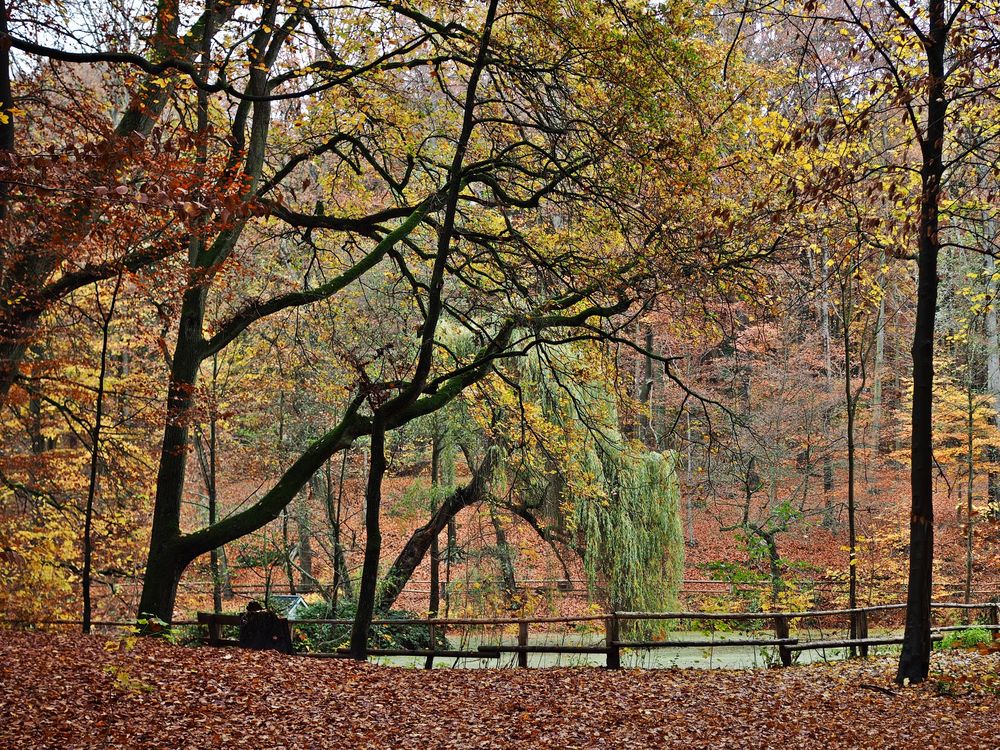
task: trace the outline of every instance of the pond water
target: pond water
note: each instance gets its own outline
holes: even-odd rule
[[[778,663],[777,648],[772,646],[721,645],[727,641],[751,638],[772,638],[774,633],[718,633],[686,631],[669,633],[668,640],[683,642],[714,640],[719,646],[662,647],[655,649],[623,649],[621,657],[622,668],[664,668],[735,669],[766,668]],[[528,667],[605,666],[605,654],[549,654],[529,653]],[[538,633],[529,635],[528,644],[535,646],[603,646],[603,634]],[[512,653],[502,653],[499,659],[435,658],[434,668],[472,668],[515,667],[517,656]],[[481,645],[516,645],[516,637],[509,634],[500,639],[449,636],[450,649],[475,650]],[[819,649],[793,653],[793,663],[804,664],[814,662],[843,660],[846,656],[846,649]],[[373,657],[371,661],[381,664],[405,667],[424,668],[425,657]],[[870,647],[870,655],[898,654],[899,646]],[[798,635],[803,640],[820,640],[820,634]],[[825,633],[825,638],[843,638],[844,633]],[[883,634],[872,631],[870,637]]]

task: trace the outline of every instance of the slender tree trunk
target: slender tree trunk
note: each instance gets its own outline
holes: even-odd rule
[[[1000,426],[996,414],[1000,414],[1000,325],[998,325],[998,306],[1000,302],[996,297],[998,286],[993,280],[996,270],[996,262],[992,255],[986,254],[986,268],[990,283],[992,298],[986,310],[986,341],[987,386],[993,400],[993,407],[995,414],[990,420],[996,428],[994,442],[1000,439]],[[986,458],[990,467],[988,471],[988,510],[990,518],[994,520],[1000,519],[1000,471],[996,468],[1000,460],[1000,452],[995,445],[989,445],[986,449]]]
[[[635,387],[637,400],[641,408],[639,416],[639,438],[642,443],[648,446],[655,445],[655,437],[652,433],[652,423],[651,398],[654,381],[653,376],[653,359],[648,353],[638,359],[636,367],[636,380]],[[654,340],[651,326],[637,323],[637,335],[641,335],[646,352],[652,352]]]
[[[491,504],[489,508],[489,512],[496,540],[497,558],[500,566],[502,586],[508,607],[515,610],[520,606],[517,600],[517,590],[514,566],[510,547],[501,521],[495,507]]]
[[[297,592],[295,583],[293,557],[295,553],[295,547],[290,543],[289,532],[289,515],[286,509],[281,515],[282,550],[283,558],[283,565],[290,595],[295,595]]]
[[[440,528],[436,531],[429,531],[432,535],[430,547],[430,560],[428,618],[437,618],[440,605],[440,594],[439,590],[440,574],[440,565],[438,543]],[[433,490],[439,485],[441,476],[441,468],[440,463],[442,444],[440,432],[436,428],[432,439],[431,452],[431,485]],[[397,569],[395,563],[390,570],[386,580],[395,580],[396,576],[405,575],[404,571]],[[431,492],[433,497],[431,508],[432,519],[436,516],[438,505],[436,493]],[[425,662],[425,669],[433,669],[434,655],[427,655]],[[401,592],[406,583],[402,582],[397,591]],[[391,608],[392,601],[383,608]],[[431,643],[432,650],[435,644]]]
[[[823,337],[825,373],[825,390],[831,400],[833,392],[831,316],[829,310],[827,271],[828,252],[824,243],[822,251],[822,265],[819,272],[820,276],[820,286],[822,298],[820,308],[821,326]],[[832,528],[834,524],[834,512],[831,495],[833,487],[833,468],[832,459],[829,449],[824,452],[823,461],[824,525],[828,528]],[[824,432],[829,436],[831,428],[831,416],[830,412],[832,405],[828,403],[824,411]]]
[[[85,510],[83,549],[82,590],[83,598],[82,627],[84,633],[90,633],[92,601],[91,592],[92,558],[93,545],[92,538],[94,507],[99,478],[100,445],[107,367],[107,355],[110,327],[122,279],[122,273],[118,274],[107,311],[102,314],[101,326],[102,340],[94,422],[91,434],[91,456],[88,492]],[[99,290],[95,290],[100,309]]]
[[[218,519],[217,466],[217,385],[218,365],[217,358],[213,357],[212,367],[211,404],[209,419],[209,432],[207,449],[200,430],[196,430],[194,436],[194,447],[206,492],[208,516],[208,526],[214,525]],[[223,599],[231,599],[233,595],[224,546],[210,551],[210,572],[212,577],[213,607],[216,614],[221,613]]]
[[[29,382],[29,400],[28,404],[29,414],[29,424],[28,429],[31,453],[37,456],[46,451],[46,441],[42,431],[42,404],[41,399],[40,380],[32,377]]]
[[[849,576],[849,598],[848,607],[853,610],[857,605],[857,541],[855,520],[856,488],[856,442],[855,431],[857,396],[852,385],[851,326],[853,314],[853,303],[845,299],[851,292],[848,285],[852,283],[849,277],[845,282],[842,306],[842,331],[844,351],[844,382],[847,416],[847,504],[848,526]],[[856,618],[852,617],[850,623],[850,639],[858,638]],[[851,656],[855,655],[855,648],[851,646]]]
[[[918,242],[918,276],[917,311],[912,352],[913,364],[913,399],[911,423],[911,503],[910,550],[906,621],[903,645],[896,679],[900,684],[921,682],[928,676],[931,648],[931,609],[934,535],[932,422],[935,318],[938,286],[937,265],[941,243],[939,235],[939,205],[943,172],[943,152],[947,109],[944,60],[947,41],[944,0],[928,0],[929,37],[925,49],[928,61],[926,126],[921,145],[922,150],[920,216]]]
[[[966,568],[964,600],[967,605],[971,603],[973,571],[974,512],[973,504],[975,459],[974,450],[974,417],[975,409],[972,376],[973,370],[972,353],[970,347],[967,360],[968,373],[966,394],[967,398],[967,450],[966,517]],[[967,609],[966,613],[967,621],[969,613]]]
[[[445,617],[449,616],[450,612],[451,584],[452,563],[457,550],[457,528],[454,515],[447,520],[447,537],[445,557],[445,574],[444,597]]]
[[[687,520],[688,533],[687,546],[694,548],[699,546],[695,535],[694,514],[692,495],[694,485],[693,480],[693,450],[691,416],[689,411],[685,410],[687,439],[686,462],[687,486],[685,501]]]
[[[337,494],[335,501],[332,490],[332,474],[330,461],[326,461],[326,501],[327,515],[330,527],[333,550],[333,588],[332,603],[333,611],[336,612],[337,606],[338,591],[342,589],[347,599],[353,599],[353,590],[343,545],[341,516],[344,487],[348,462],[349,450],[345,449],[342,461]]]
[[[376,410],[373,420],[368,478],[365,497],[366,501],[366,540],[363,566],[359,589],[357,610],[350,637],[349,654],[353,659],[363,661],[367,658],[367,646],[375,603],[379,562],[381,550],[380,513],[382,480],[386,469],[385,448],[385,425],[384,416]]]
[[[303,491],[298,496],[298,501],[296,507],[296,520],[298,548],[298,565],[300,569],[300,589],[307,591],[313,590],[314,584],[311,537],[310,505],[313,496],[311,491]],[[311,484],[306,486],[311,490]]]
[[[882,444],[881,440],[883,399],[882,392],[882,372],[884,364],[885,336],[885,301],[887,281],[881,270],[885,263],[885,254],[884,250],[880,253],[879,264],[880,269],[879,274],[882,280],[875,334],[876,335],[875,356],[872,374],[872,438],[874,442],[870,455],[877,460],[881,452]]]

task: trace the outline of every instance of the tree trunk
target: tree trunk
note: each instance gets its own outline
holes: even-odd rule
[[[139,607],[140,615],[153,615],[166,622],[172,620],[177,581],[171,581],[168,587],[164,582],[176,573],[177,556],[173,550],[180,538],[180,519],[186,468],[189,436],[188,424],[199,367],[201,363],[202,321],[204,309],[204,289],[197,287],[185,292],[178,338],[175,346],[167,399],[167,410],[157,478],[150,546]],[[159,569],[159,565],[167,565],[169,569]]]
[[[912,352],[913,366],[913,399],[911,423],[911,502],[910,551],[906,619],[903,645],[896,680],[901,684],[922,682],[928,676],[931,648],[931,609],[934,535],[932,421],[935,319],[938,287],[937,264],[941,245],[939,235],[939,204],[943,171],[943,150],[946,112],[944,59],[947,40],[944,0],[929,0],[929,37],[925,48],[928,61],[926,127],[921,145],[922,149],[920,216],[918,242],[918,276],[917,311]]]
[[[432,536],[429,552],[430,558],[428,618],[437,618],[440,606],[440,594],[439,590],[440,574],[440,565],[438,543],[438,533]],[[442,437],[440,431],[435,429],[433,436],[431,450],[431,485],[433,491],[440,484],[441,470]],[[437,514],[438,506],[436,494],[432,492],[433,498],[431,508],[432,518]],[[426,656],[425,669],[433,669],[434,654]],[[432,641],[431,648],[436,646]],[[435,633],[432,627],[431,634]]]
[[[517,591],[515,573],[511,552],[501,521],[494,506],[490,505],[489,512],[496,539],[496,552],[501,572],[502,585],[508,607],[515,610],[520,606],[517,600]]]
[[[847,411],[847,504],[848,526],[849,578],[849,597],[848,608],[853,609],[857,606],[857,542],[855,513],[856,509],[856,444],[855,431],[857,396],[852,385],[852,367],[850,343],[850,327],[851,317],[845,304],[844,318],[842,322],[843,332],[845,375],[844,381]],[[858,638],[856,618],[852,617],[850,625],[850,639]],[[855,655],[855,648],[851,646],[851,655]]]
[[[300,571],[300,588],[304,591],[314,591],[314,583],[311,538],[310,503],[313,496],[311,492],[300,492],[298,496],[299,500],[296,509],[296,520],[298,548],[298,564]]]
[[[349,450],[345,449],[342,461],[337,493],[335,501],[333,496],[331,462],[327,460],[325,466],[325,502],[330,529],[330,533],[333,555],[332,608],[335,613],[337,607],[338,592],[342,589],[347,599],[354,599],[349,570],[347,566],[342,537],[341,513],[344,485],[347,470]]]
[[[686,463],[687,489],[685,501],[687,520],[687,546],[694,548],[698,546],[697,539],[695,533],[693,500],[692,495],[694,486],[693,475],[693,453],[692,428],[690,411],[685,408],[686,426]]]
[[[820,309],[821,327],[823,336],[825,375],[825,390],[831,400],[833,395],[831,317],[829,311],[827,272],[828,251],[824,243],[822,251],[822,265],[819,272],[820,276],[820,286],[822,297]],[[834,524],[834,511],[831,495],[833,487],[833,466],[829,448],[824,452],[822,469],[823,477],[824,507],[824,527],[833,528]],[[832,404],[828,403],[823,413],[824,433],[829,435],[831,428],[831,412]]]
[[[100,441],[101,437],[107,369],[107,355],[110,327],[123,275],[119,272],[107,312],[102,315],[101,327],[102,339],[94,421],[91,433],[91,458],[88,491],[85,509],[83,548],[82,591],[83,598],[82,629],[85,634],[90,633],[92,600],[91,591],[92,553],[92,534],[94,507],[99,478]],[[99,290],[95,289],[99,309],[100,305]]]
[[[365,497],[366,501],[366,540],[363,566],[358,595],[357,610],[350,637],[349,654],[353,659],[363,661],[367,659],[367,647],[373,613],[375,608],[378,570],[381,547],[380,518],[381,488],[386,467],[385,450],[385,424],[383,415],[376,412],[373,421],[368,479]]]
[[[986,336],[987,387],[993,398],[993,409],[996,414],[1000,414],[1000,325],[998,325],[998,301],[995,296],[998,288],[993,279],[996,272],[996,262],[992,255],[986,254],[986,272],[990,280],[991,301],[986,310]],[[990,465],[988,473],[988,506],[990,518],[994,520],[1000,519],[1000,474],[996,467],[1000,460],[1000,451],[993,445],[987,445],[985,458]],[[993,416],[990,422],[1000,430],[997,417]]]
[[[971,603],[971,597],[973,573],[974,510],[973,506],[974,492],[975,461],[974,446],[974,418],[975,410],[973,386],[973,366],[971,344],[968,350],[967,366],[968,370],[967,379],[967,450],[966,517],[966,561],[964,601],[967,605]],[[970,611],[966,610],[966,621],[968,624]]]
[[[885,263],[885,254],[884,250],[880,253],[879,262],[879,275],[882,280],[875,334],[876,335],[875,356],[872,372],[872,395],[871,399],[872,419],[872,439],[874,443],[869,455],[877,460],[882,450],[882,442],[881,438],[883,401],[882,390],[882,371],[884,363],[885,339],[885,300],[887,281],[881,270]],[[873,487],[878,492],[878,485]]]
[[[435,546],[437,538],[460,511],[488,498],[489,478],[495,465],[495,454],[491,449],[468,484],[455,491],[443,501],[426,524],[413,532],[391,566],[379,587],[378,612],[390,609],[422,560],[425,554]],[[435,588],[432,582],[432,595]]]
[[[643,326],[637,322],[637,335],[642,334],[643,346],[647,354],[642,355],[637,362],[636,369],[635,384],[636,398],[641,408],[638,421],[638,436],[643,445],[654,446],[656,442],[655,437],[652,433],[651,406],[651,398],[654,381],[653,376],[653,361],[651,355],[654,341],[652,327],[648,325]]]
[[[297,594],[294,574],[293,555],[295,551],[289,540],[288,525],[289,515],[286,509],[281,515],[282,551],[283,557],[283,565],[287,581],[289,594],[293,595]]]

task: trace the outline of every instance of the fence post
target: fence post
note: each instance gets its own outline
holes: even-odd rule
[[[436,628],[433,620],[429,619],[428,622],[428,626],[430,649],[432,652],[436,650]],[[433,668],[434,655],[431,652],[426,658],[424,668],[429,669]]]
[[[787,617],[783,615],[775,615],[774,619],[776,640],[788,639],[790,631]],[[787,645],[778,644],[778,651],[779,656],[782,667],[787,667],[791,666],[792,660],[792,655]]]
[[[619,644],[620,634],[619,621],[615,612],[612,612],[605,622],[606,632],[606,645],[607,649],[606,664],[606,668],[611,669],[620,669],[621,665],[621,652]]]
[[[527,621],[521,620],[518,624],[518,646],[523,647],[518,652],[517,657],[518,667],[523,668],[528,667],[528,652],[523,648],[528,646],[528,629],[529,625]]]
[[[857,614],[857,624],[856,629],[857,639],[868,639],[868,610],[861,608]],[[859,646],[859,653],[862,658],[867,658],[869,654],[869,647],[866,643]]]
[[[1000,605],[995,602],[989,605],[988,610],[988,616],[989,624],[995,626],[1000,625]]]
[[[198,621],[205,624],[207,633],[207,644],[212,647],[219,646],[222,634],[222,627],[214,613],[204,613],[198,612]]]

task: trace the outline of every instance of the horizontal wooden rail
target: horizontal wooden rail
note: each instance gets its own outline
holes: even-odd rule
[[[436,625],[465,625],[469,626],[482,625],[515,625],[525,622],[533,624],[566,624],[582,622],[596,622],[605,620],[609,615],[597,615],[547,617],[527,618],[422,618],[400,619],[376,619],[372,621],[371,625],[426,625],[432,623]],[[290,619],[289,624],[294,625],[328,624],[339,625],[352,625],[354,620],[346,619],[310,619],[306,620]]]
[[[762,638],[756,639],[751,638],[747,639],[701,640],[638,641],[614,641],[612,645],[622,648],[645,649],[695,647],[705,648],[710,647],[753,646],[785,646],[800,643],[798,638]]]
[[[536,645],[485,645],[478,648],[485,652],[493,652],[527,654],[535,653],[540,654],[607,654],[609,648],[602,646],[558,646]]]
[[[366,654],[372,656],[400,656],[458,658],[490,659],[499,658],[500,650],[481,646],[478,650],[445,650],[423,649],[401,649],[371,648],[366,650]],[[336,655],[345,656],[349,654],[349,648],[342,648],[337,650]]]
[[[898,645],[904,643],[904,639],[901,635],[891,637],[882,637],[851,639],[810,641],[802,642],[796,645],[787,647],[790,651],[799,651],[832,648],[844,648],[883,645]],[[941,641],[944,637],[940,635],[931,635],[931,641]]]
[[[776,647],[782,666],[791,666],[793,652],[833,648],[850,648],[853,656],[857,648],[861,656],[867,656],[869,646],[902,644],[903,636],[868,637],[868,617],[875,613],[904,611],[906,604],[882,604],[862,607],[809,611],[769,612],[615,612],[582,616],[466,618],[440,618],[377,619],[371,623],[376,626],[425,626],[428,630],[431,645],[436,642],[438,633],[446,633],[449,627],[496,627],[517,626],[517,645],[483,645],[475,649],[436,649],[370,648],[366,653],[372,656],[400,656],[425,657],[429,667],[435,658],[494,659],[505,653],[516,654],[518,667],[528,667],[528,654],[578,654],[605,655],[608,669],[620,669],[622,649],[640,650],[674,648]],[[620,636],[624,623],[643,621],[680,621],[743,622],[763,621],[771,624],[771,637],[746,637],[681,640],[629,640]],[[549,645],[529,643],[530,627],[546,625],[584,625],[603,632],[602,645]],[[850,619],[850,633],[848,638],[805,641],[790,635],[790,621],[831,617]],[[993,601],[980,603],[932,602],[934,610],[986,611],[987,625],[946,625],[932,628],[934,641],[940,641],[944,633],[979,627],[991,631],[1000,631],[1000,603]],[[214,646],[237,645],[237,640],[222,638],[224,626],[239,626],[244,618],[239,614],[218,614],[201,612],[195,621],[178,621],[173,624],[206,626],[209,644]],[[289,628],[317,625],[353,626],[353,620],[343,618],[286,620]],[[27,626],[49,625],[80,626],[80,621],[51,619],[42,621],[0,620],[0,625]],[[95,627],[135,627],[133,621],[93,621]],[[304,655],[316,658],[342,658],[347,656],[346,649],[339,649],[334,653],[308,653]]]
[[[971,624],[967,625],[947,626],[932,627],[931,632],[954,632],[975,629],[990,631],[1000,631],[1000,625],[988,624]]]

